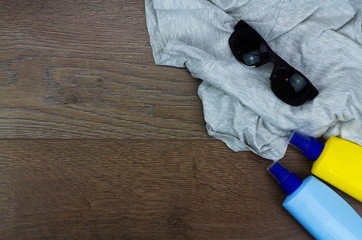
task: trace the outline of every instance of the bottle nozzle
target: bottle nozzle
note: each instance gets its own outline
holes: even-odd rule
[[[289,195],[293,193],[302,183],[302,181],[295,173],[291,172],[290,172],[285,168],[278,162],[275,162],[269,166],[267,170],[268,170],[270,174],[274,177],[279,184],[280,187]]]
[[[322,152],[324,147],[324,144],[314,138],[308,137],[301,134],[295,131],[294,131],[291,137],[289,142],[298,149],[303,152],[304,155],[314,161],[318,159],[318,158]]]

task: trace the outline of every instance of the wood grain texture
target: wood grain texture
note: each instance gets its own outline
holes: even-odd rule
[[[251,239],[309,239],[309,235],[281,206],[284,196],[274,181],[265,170],[269,162],[250,153],[233,153],[221,143],[216,141],[146,140],[32,140],[1,140],[0,145],[1,173],[1,206],[0,235],[10,239]],[[295,150],[288,153],[288,157],[283,162],[304,177],[311,164],[307,159],[299,159],[299,154]],[[352,199],[348,199],[361,214],[362,206]]]
[[[197,96],[197,88],[200,81],[192,78],[186,70],[166,67],[156,67],[153,60],[145,22],[144,1],[33,1],[26,3],[22,1],[0,1],[0,138],[154,138],[161,139],[193,137],[206,140],[204,123],[200,101]]]
[[[313,239],[281,206],[285,196],[265,169],[270,162],[250,152],[234,153],[222,143],[208,136],[205,129],[201,103],[197,96],[197,88],[201,81],[191,77],[187,70],[156,66],[153,60],[146,27],[143,0],[67,0],[10,1],[0,0],[0,239],[134,239],[138,240],[175,239]],[[310,174],[311,162],[294,149],[289,149],[282,163],[304,178]],[[359,202],[336,190],[345,199],[362,215],[362,207]]]
[[[235,154],[219,141],[143,140],[0,140],[0,165],[0,236],[4,239],[302,239],[313,239],[280,205],[285,196],[271,177],[265,170],[270,162],[249,152]],[[293,149],[289,149],[286,158],[281,161],[303,178],[307,176],[311,165],[311,161],[300,157],[300,153]],[[337,190],[361,215],[362,207],[360,203]]]

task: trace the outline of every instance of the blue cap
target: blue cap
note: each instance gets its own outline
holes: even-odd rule
[[[284,190],[284,192],[288,195],[292,194],[295,190],[297,190],[302,183],[302,181],[295,173],[291,172],[290,172],[285,168],[278,162],[274,162],[268,169],[269,173],[271,173],[277,181],[278,182],[280,187]]]
[[[301,134],[295,131],[294,132],[289,142],[298,149],[303,152],[304,155],[314,161],[318,159],[323,150],[324,146],[324,144],[314,138],[308,137]]]

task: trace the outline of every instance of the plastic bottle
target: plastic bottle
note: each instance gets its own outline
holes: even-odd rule
[[[317,140],[303,135],[297,132],[294,132],[289,142],[304,153],[304,155],[314,161],[311,172],[316,176],[333,185],[353,197],[362,202],[362,147],[356,144],[346,140],[332,136],[324,144]]]
[[[313,176],[310,176],[303,181],[295,174],[290,172],[277,161],[267,169],[273,175],[280,185],[280,186],[288,195],[283,203],[284,208],[314,237],[317,239],[322,239],[331,240],[335,239],[344,240],[362,240],[362,219],[354,209],[342,198],[335,192],[325,184]]]

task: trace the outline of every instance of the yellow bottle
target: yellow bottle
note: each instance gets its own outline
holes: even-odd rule
[[[331,184],[353,197],[362,202],[362,147],[347,140],[331,136],[324,144],[313,138],[307,137],[296,132],[294,132],[290,140],[290,143],[302,151],[305,156],[315,161],[312,168],[312,174]]]

